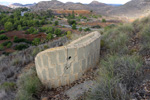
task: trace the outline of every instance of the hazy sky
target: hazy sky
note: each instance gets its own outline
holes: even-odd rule
[[[49,0],[0,0],[0,2],[5,2],[18,3],[24,3],[22,4],[32,3],[36,2],[36,3],[40,1],[51,1]],[[97,1],[105,3],[114,4],[123,4],[131,0],[97,0]],[[66,2],[71,2],[69,1],[74,2],[88,3],[92,2],[94,0],[57,0],[59,1]]]

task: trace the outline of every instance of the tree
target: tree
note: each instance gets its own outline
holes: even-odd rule
[[[13,30],[13,24],[10,22],[6,22],[4,26],[7,31],[9,31]]]
[[[72,27],[73,30],[76,30],[76,24],[73,24]]]

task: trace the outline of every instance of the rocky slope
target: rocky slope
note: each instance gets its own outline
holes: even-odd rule
[[[35,11],[41,10],[54,9],[59,9],[74,10],[93,10],[95,12],[105,14],[105,11],[110,10],[108,9],[115,8],[111,6],[103,3],[97,2],[99,1],[94,1],[89,4],[75,3],[71,2],[63,3],[59,1],[55,0],[51,0],[53,1],[43,1],[38,3],[34,6],[31,8]]]
[[[127,4],[121,5],[123,6],[116,7],[110,11],[108,11],[108,14],[120,16],[133,17],[142,17],[149,14],[150,12],[149,8],[150,10],[150,0],[130,0],[132,1],[125,3]]]
[[[10,8],[3,5],[0,5],[0,11],[10,11],[11,9]]]

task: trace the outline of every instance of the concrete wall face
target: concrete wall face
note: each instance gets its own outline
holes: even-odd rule
[[[56,48],[49,49],[42,52],[37,55],[35,59],[36,68],[38,76],[43,84],[49,87],[50,88],[54,88],[72,83],[73,82],[81,77],[82,77],[83,73],[89,69],[95,66],[99,62],[100,48],[100,33],[96,32],[94,32],[87,35],[76,40],[69,44],[69,45]]]

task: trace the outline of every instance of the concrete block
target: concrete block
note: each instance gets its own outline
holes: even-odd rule
[[[57,52],[49,52],[48,55],[50,57],[50,61],[51,65],[57,65],[58,64],[57,57]]]
[[[80,67],[81,67],[79,64],[79,62],[75,62],[73,66],[73,72],[74,74],[80,72],[81,71]]]
[[[67,61],[66,49],[61,49],[63,50],[58,50],[58,55],[59,63],[66,63]]]

